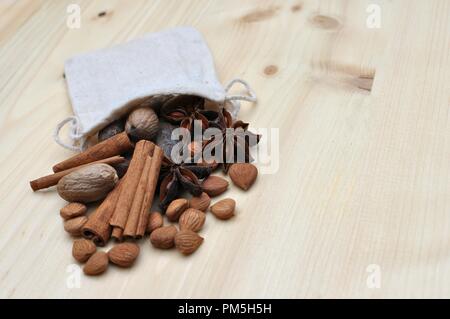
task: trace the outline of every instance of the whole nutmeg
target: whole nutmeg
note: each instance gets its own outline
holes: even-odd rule
[[[85,205],[81,203],[73,202],[65,206],[60,210],[60,216],[65,220],[84,215],[86,213],[87,209],[86,205]]]
[[[147,228],[147,233],[151,233],[156,229],[162,227],[164,222],[163,221],[163,217],[161,213],[157,212],[152,212],[149,216]]]
[[[196,232],[200,231],[205,223],[206,215],[205,213],[197,209],[191,208],[189,208],[180,216],[179,221],[180,230],[190,230]]]
[[[204,212],[207,210],[211,202],[211,200],[209,196],[205,192],[201,192],[203,193],[199,196],[197,197],[192,197],[189,202],[189,206],[190,208],[194,208]]]
[[[228,173],[230,177],[234,184],[244,190],[248,190],[252,186],[256,179],[258,174],[258,170],[253,164],[249,163],[234,163],[229,169]]]
[[[64,228],[66,232],[73,236],[80,236],[82,232],[82,228],[84,225],[88,220],[89,219],[85,216],[79,216],[81,217],[76,217],[65,221],[64,224]]]
[[[154,140],[158,134],[159,126],[159,120],[156,114],[153,109],[146,107],[139,107],[130,113],[127,120],[125,125],[125,129],[128,134],[132,139],[137,140],[145,139],[146,140]]]
[[[125,127],[125,122],[122,118],[111,123],[107,126],[99,131],[98,136],[98,141],[101,142],[107,139],[124,131]]]
[[[169,205],[166,210],[166,215],[169,220],[173,222],[178,221],[178,220],[180,216],[189,206],[189,202],[188,200],[183,198],[179,198],[172,201]]]
[[[175,245],[178,251],[180,251],[182,254],[187,255],[191,254],[198,249],[198,247],[202,244],[204,239],[196,233],[190,230],[183,230],[179,232],[178,232],[175,237]]]
[[[175,226],[171,225],[172,226],[166,226],[158,228],[153,231],[150,236],[150,241],[151,243],[155,248],[166,249],[172,248],[174,246],[174,242],[175,236],[177,233],[177,229]]]
[[[106,253],[102,251],[97,251],[99,252],[94,253],[88,260],[83,269],[83,271],[86,275],[93,276],[101,274],[106,271],[107,267],[108,267],[109,261],[107,253]]]
[[[234,213],[236,204],[234,200],[230,198],[226,198],[226,199],[221,200],[211,206],[210,210],[216,217],[220,219],[225,220],[229,219],[234,216]]]
[[[140,250],[138,245],[134,243],[122,243],[115,246],[109,250],[108,255],[110,261],[115,264],[121,267],[130,267],[135,261],[139,254]]]
[[[78,239],[74,241],[72,249],[72,254],[74,258],[78,261],[82,263],[86,262],[96,251],[96,246],[92,241],[85,239]]]
[[[227,190],[229,184],[227,180],[218,176],[212,175],[211,175],[203,181],[201,186],[202,186],[203,191],[209,195],[211,197],[217,196],[221,194]]]
[[[105,198],[108,193],[113,189],[118,180],[117,174],[113,167],[107,164],[92,164],[81,168],[65,176],[58,182],[57,187],[58,194],[64,199],[70,202],[76,202],[87,203],[99,200]]]

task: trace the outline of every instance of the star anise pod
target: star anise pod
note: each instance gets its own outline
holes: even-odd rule
[[[227,173],[229,168],[233,163],[240,162],[244,162],[248,163],[254,160],[250,153],[250,148],[258,144],[262,135],[255,134],[248,130],[249,123],[246,123],[240,120],[233,122],[231,114],[223,108],[221,119],[218,123],[210,123],[211,127],[215,127],[220,129],[222,133],[219,139],[212,139],[209,143],[209,147],[217,147],[221,150],[222,154],[214,154],[221,159],[223,171]],[[244,155],[244,158],[239,158],[240,155]]]
[[[219,116],[218,112],[210,110],[204,110],[204,99],[200,97],[187,95],[180,95],[172,98],[165,103],[161,108],[161,116],[172,124],[178,124],[182,127],[192,131],[194,127],[194,121],[201,121],[202,129],[207,129],[209,126],[209,122],[213,122],[217,120]]]
[[[169,203],[176,198],[183,189],[188,191],[194,196],[199,196],[202,192],[202,188],[199,180],[207,177],[212,171],[214,167],[210,165],[197,164],[193,163],[182,163],[178,164],[171,161],[168,157],[164,157],[161,168],[160,175],[160,203],[163,208],[166,208]]]

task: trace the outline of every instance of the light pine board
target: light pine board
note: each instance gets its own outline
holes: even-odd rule
[[[318,298],[364,297],[450,297],[450,1],[344,1],[77,1],[1,0],[0,5],[0,122],[0,297],[51,297],[55,298],[106,297],[182,297],[297,297]],[[203,245],[192,257],[184,258],[175,251],[161,251],[151,248],[147,240],[141,243],[141,254],[136,265],[127,271],[112,267],[100,278],[81,277],[81,288],[69,289],[67,266],[74,262],[71,256],[72,239],[64,232],[58,211],[64,204],[54,190],[32,193],[28,181],[48,173],[53,164],[72,155],[53,142],[51,133],[57,122],[71,113],[63,75],[63,61],[77,53],[110,46],[152,32],[178,25],[193,25],[203,33],[213,53],[220,78],[224,83],[237,75],[251,83],[260,98],[257,106],[243,105],[241,117],[256,127],[280,128],[280,169],[276,174],[261,176],[248,194],[234,188],[223,196],[235,197],[238,204],[237,218],[222,223],[209,216],[202,234],[206,239]],[[81,28],[70,30],[66,25],[68,3],[79,3],[82,10]],[[381,29],[370,29],[366,27],[367,5],[378,2],[381,9]],[[367,286],[367,266],[377,264],[381,272],[381,287],[373,290]],[[101,10],[108,13],[101,19],[97,15]]]

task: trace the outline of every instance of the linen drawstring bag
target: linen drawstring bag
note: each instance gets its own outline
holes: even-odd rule
[[[55,129],[54,138],[57,143],[66,148],[79,152],[85,148],[87,139],[109,124],[128,113],[135,107],[152,98],[181,94],[194,95],[216,102],[236,116],[242,100],[256,102],[256,95],[246,82],[240,79],[234,79],[224,88],[218,80],[210,51],[203,37],[196,29],[189,27],[179,27],[156,33],[150,34],[141,38],[110,48],[75,56],[65,62],[65,75],[74,115],[67,118],[60,122]],[[244,95],[229,95],[230,88],[239,82],[247,89]],[[62,141],[60,134],[61,128],[70,123],[69,142]]]

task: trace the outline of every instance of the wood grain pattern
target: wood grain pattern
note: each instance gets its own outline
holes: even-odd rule
[[[450,2],[445,0],[425,1],[376,1],[381,7],[381,29],[371,29],[366,27],[368,1],[355,0],[285,1],[86,1],[7,1],[0,1],[0,152],[2,182],[0,188],[0,297],[61,297],[65,298],[118,297],[289,297],[450,297]],[[173,251],[159,251],[151,248],[147,240],[141,244],[141,255],[133,269],[125,270],[112,267],[100,278],[81,277],[81,288],[68,289],[72,239],[65,234],[58,212],[65,203],[52,191],[32,193],[27,181],[49,173],[52,165],[72,155],[51,141],[52,131],[57,122],[71,113],[63,75],[63,61],[77,53],[110,46],[152,32],[178,25],[193,25],[203,33],[214,55],[217,70],[223,83],[236,76],[247,79],[258,93],[258,106],[243,105],[241,117],[256,127],[280,127],[280,169],[276,174],[260,176],[251,191],[246,193],[234,188],[222,196],[235,198],[238,204],[237,218],[222,223],[209,215],[202,233],[206,241],[195,254],[186,258]],[[81,6],[82,17],[80,30],[66,27],[67,4],[76,2]],[[366,283],[372,263],[381,268],[381,288],[371,290]]]

